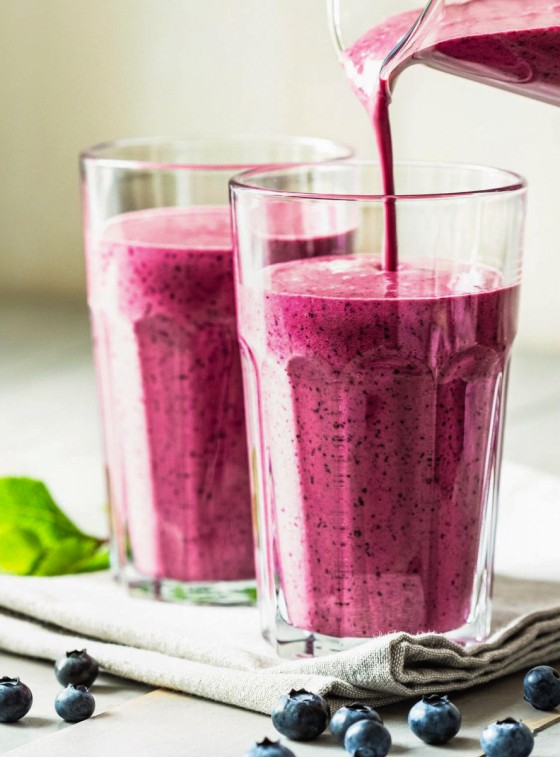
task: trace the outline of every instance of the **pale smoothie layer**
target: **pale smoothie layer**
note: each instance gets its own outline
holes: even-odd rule
[[[445,261],[439,261],[437,273],[421,266],[401,266],[395,274],[382,271],[378,256],[338,256],[276,265],[264,270],[262,293],[240,289],[241,306],[260,300],[264,309],[264,333],[256,332],[248,322],[242,327],[257,370],[264,438],[269,441],[264,460],[269,479],[268,504],[275,523],[275,564],[291,625],[336,637],[363,637],[394,631],[448,631],[463,626],[469,613],[484,508],[498,443],[498,417],[509,350],[515,333],[518,288],[502,286],[500,274],[482,267],[454,272]]]
[[[106,443],[112,505],[121,528],[125,529],[135,567],[145,576],[190,581],[212,581],[246,579],[254,575],[251,515],[240,361],[238,351],[233,282],[231,233],[228,208],[165,209],[129,213],[116,218],[106,229],[99,249],[89,251],[90,300],[96,344],[96,353],[106,425]]]

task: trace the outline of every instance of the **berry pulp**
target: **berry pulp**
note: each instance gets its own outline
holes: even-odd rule
[[[487,501],[499,455],[500,424],[504,379],[516,326],[518,287],[503,287],[501,276],[490,268],[455,269],[439,259],[437,266],[408,265],[393,273],[383,271],[378,256],[345,256],[292,261],[264,269],[260,287],[239,287],[240,332],[247,363],[248,385],[256,388],[252,406],[260,425],[265,504],[274,537],[270,570],[275,573],[290,625],[334,637],[365,637],[395,631],[451,631],[465,624],[469,615]]]
[[[122,563],[131,550],[134,567],[145,576],[186,581],[219,581],[248,579],[255,576],[241,372],[235,315],[231,234],[228,208],[183,209],[167,208],[127,213],[110,221],[98,247],[87,249],[90,304],[105,433],[105,444],[113,520]]]

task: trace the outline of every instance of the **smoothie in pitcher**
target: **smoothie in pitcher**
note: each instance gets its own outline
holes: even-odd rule
[[[276,554],[281,590],[290,625],[335,637],[365,637],[393,631],[447,631],[461,627],[468,619],[491,465],[497,452],[499,416],[505,369],[516,328],[518,288],[502,286],[500,274],[484,267],[462,271],[405,266],[397,273],[383,272],[378,256],[334,257],[275,265],[263,272],[264,334],[258,335],[247,322],[239,325],[261,369],[262,434],[268,441],[266,465],[270,468],[271,497],[276,525]],[[241,287],[240,300],[255,296]]]
[[[373,104],[373,96],[379,85],[379,79],[392,91],[397,76],[406,68],[415,63],[423,63],[440,70],[555,104],[560,103],[560,64],[558,58],[560,39],[560,6],[550,0],[470,0],[466,2],[446,4],[443,12],[433,14],[427,18],[402,52],[391,53],[419,16],[420,10],[408,12],[391,17],[367,32],[345,54],[346,69],[353,87],[370,110]]]
[[[167,208],[134,212],[116,217],[105,229],[98,249],[88,249],[88,274],[97,366],[102,398],[111,496],[118,538],[130,552],[134,568],[144,576],[194,582],[243,580],[255,576],[241,372],[236,329],[229,208]]]
[[[382,169],[384,194],[391,195],[398,191],[393,176],[393,150],[389,114],[389,107],[396,79],[410,64],[423,63],[439,70],[557,105],[560,104],[560,6],[551,0],[470,0],[460,3],[445,4],[444,10],[430,14],[403,48],[392,53],[420,16],[421,10],[411,11],[391,17],[368,31],[343,56],[346,71],[351,85],[364,105],[372,121]],[[384,268],[395,272],[398,263],[397,221],[393,202],[388,200],[385,209]]]

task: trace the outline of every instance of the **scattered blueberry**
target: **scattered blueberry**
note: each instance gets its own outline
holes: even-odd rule
[[[264,738],[264,741],[258,742],[245,753],[242,757],[295,757],[294,753],[288,748],[282,745],[280,741],[271,742],[268,738]]]
[[[524,699],[537,709],[546,711],[554,709],[560,705],[560,673],[552,667],[543,665],[531,669],[525,676],[523,685],[524,691]]]
[[[21,682],[19,678],[0,677],[0,723],[9,723],[16,722],[27,714],[32,706],[33,698],[31,690],[25,684]]]
[[[426,743],[436,745],[446,744],[458,733],[461,725],[461,714],[457,707],[449,701],[447,696],[431,695],[424,697],[411,708],[408,717],[409,727],[416,736]]]
[[[93,715],[95,708],[95,702],[94,698],[85,686],[79,685],[68,684],[67,688],[60,692],[55,700],[55,709],[58,715],[64,720],[68,722],[79,722],[87,719]]]
[[[480,743],[487,757],[527,757],[531,754],[534,744],[534,738],[529,728],[523,723],[512,718],[506,718],[505,720],[492,723],[485,728],[481,736]]]
[[[76,650],[68,652],[62,657],[57,660],[55,664],[55,675],[59,683],[65,687],[69,684],[80,685],[90,688],[97,676],[99,671],[99,664],[84,650]]]
[[[330,717],[330,709],[325,699],[320,695],[306,691],[305,689],[297,690],[292,689],[288,694],[282,695],[272,711],[272,721],[275,728],[283,735],[293,740],[312,740],[325,731]]]
[[[383,720],[377,711],[370,706],[360,703],[353,703],[339,709],[332,717],[329,724],[329,729],[334,738],[340,743],[344,743],[344,739],[346,732],[351,725],[361,720],[373,720],[383,725]]]
[[[344,738],[344,749],[353,757],[386,757],[391,747],[392,741],[389,731],[380,723],[374,720],[360,720],[349,727]]]

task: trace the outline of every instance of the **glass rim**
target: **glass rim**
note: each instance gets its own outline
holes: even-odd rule
[[[251,179],[256,176],[269,176],[275,173],[280,174],[284,171],[294,173],[313,170],[322,171],[349,167],[363,168],[380,166],[380,161],[353,159],[339,159],[305,164],[276,166],[254,167],[235,176],[230,181],[230,188],[235,191],[240,189],[244,194],[252,192],[256,195],[298,200],[331,201],[381,202],[389,200],[400,201],[458,199],[480,196],[490,196],[500,194],[513,194],[517,192],[525,192],[527,188],[527,181],[521,174],[497,167],[468,163],[425,161],[394,161],[394,167],[454,170],[467,170],[480,173],[493,173],[503,177],[504,181],[486,188],[443,192],[379,194],[332,192],[314,192],[266,187]]]
[[[178,145],[196,147],[209,147],[221,145],[250,146],[256,144],[274,146],[280,145],[327,146],[339,148],[340,154],[338,159],[335,154],[322,160],[332,162],[349,158],[355,151],[344,143],[322,137],[274,134],[253,134],[237,133],[230,135],[185,135],[127,138],[111,140],[95,144],[81,151],[79,155],[81,163],[91,162],[100,167],[119,168],[134,170],[147,169],[227,171],[240,171],[267,166],[291,166],[301,164],[283,161],[279,163],[274,161],[267,162],[243,161],[235,162],[175,161],[171,160],[133,159],[115,156],[119,150],[134,147],[152,147]],[[302,164],[315,165],[307,159]]]

